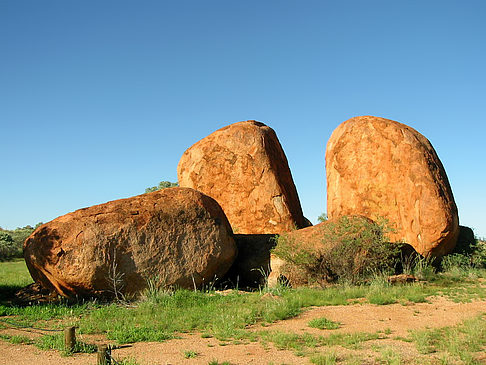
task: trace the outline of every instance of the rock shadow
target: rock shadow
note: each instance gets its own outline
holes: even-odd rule
[[[271,250],[276,246],[275,234],[235,234],[234,237],[238,250],[238,254],[233,264],[221,282],[225,285],[233,288],[246,289],[254,289],[264,286],[270,272],[270,256]]]

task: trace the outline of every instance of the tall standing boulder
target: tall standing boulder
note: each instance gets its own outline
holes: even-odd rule
[[[178,178],[180,186],[194,188],[214,198],[221,206],[226,214],[236,234],[276,234],[307,226],[285,154],[274,131],[263,123],[251,120],[232,124],[218,130],[195,144],[185,151],[178,165]]]
[[[231,266],[236,255],[236,247],[228,220],[221,208],[215,200],[195,190],[186,188],[170,188],[125,199],[113,201],[69,213],[39,227],[24,243],[24,256],[29,270],[34,280],[45,288],[53,289],[63,296],[109,295],[115,293],[137,293],[147,287],[147,281],[152,280],[155,284],[190,288],[208,284],[217,277],[221,278]]]
[[[331,218],[347,215],[362,215],[374,220],[381,217],[387,219],[396,232],[390,235],[392,240],[405,242],[413,246],[419,254],[440,256],[450,252],[455,246],[459,232],[458,215],[457,209],[445,170],[430,142],[418,132],[410,127],[394,121],[372,116],[354,117],[342,123],[332,134],[328,142],[326,152],[327,190],[327,214]]]

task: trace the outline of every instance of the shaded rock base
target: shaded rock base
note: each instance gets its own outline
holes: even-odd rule
[[[222,281],[228,286],[242,289],[249,288],[257,288],[266,284],[266,280],[270,272],[270,253],[276,243],[274,234],[235,234],[234,237],[238,250],[238,254],[232,266]]]

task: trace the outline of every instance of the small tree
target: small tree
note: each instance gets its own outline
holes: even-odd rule
[[[2,237],[0,237],[0,244],[2,247],[0,250],[1,251],[0,258],[4,259],[23,256],[23,245],[26,239],[31,235],[35,228],[29,225],[23,227],[19,227],[14,230],[6,230],[0,229],[0,233],[2,233]],[[36,227],[40,225],[40,222]]]
[[[323,222],[328,220],[327,212],[326,214],[325,212],[323,213],[322,214],[317,217],[319,218],[317,218],[319,222]]]
[[[9,234],[3,231],[0,231],[0,260],[2,260],[10,258],[14,256],[15,256],[17,250],[16,249],[15,241],[13,239]]]
[[[150,193],[155,191],[160,190],[167,188],[176,187],[178,186],[178,183],[174,183],[169,181],[162,181],[156,186],[150,187],[145,189],[145,193]]]

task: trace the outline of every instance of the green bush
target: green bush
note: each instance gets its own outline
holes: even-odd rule
[[[0,260],[8,259],[15,256],[16,251],[17,251],[14,240],[13,239],[9,234],[3,231],[0,231]]]
[[[386,222],[377,223],[363,217],[345,216],[336,221],[329,221],[319,227],[320,231],[319,236],[320,241],[317,248],[315,243],[303,242],[297,242],[293,235],[283,235],[277,238],[277,244],[274,250],[274,254],[289,263],[304,271],[309,277],[319,282],[323,280],[330,281],[340,280],[352,283],[361,282],[379,273],[388,273],[394,271],[400,260],[401,244],[388,242],[387,235],[390,231],[387,227]]]
[[[150,187],[145,189],[145,193],[150,193],[155,191],[160,190],[167,188],[176,187],[178,186],[178,183],[174,183],[169,181],[163,181],[159,182],[158,186],[156,186]]]
[[[485,269],[486,267],[486,241],[482,240],[477,240],[473,251],[471,255],[471,264],[476,268]]]
[[[23,244],[26,239],[35,229],[35,228],[29,225],[28,226],[16,228],[15,230],[5,230],[0,228],[0,260],[4,260],[14,258],[18,258],[23,256]],[[35,226],[37,227],[43,223],[41,223]]]
[[[469,228],[461,226],[461,234],[459,238],[458,243],[452,253],[443,257],[441,263],[442,270],[446,272],[466,272],[472,269],[482,269],[486,268],[486,242],[475,237]],[[464,231],[468,233],[463,234]]]

